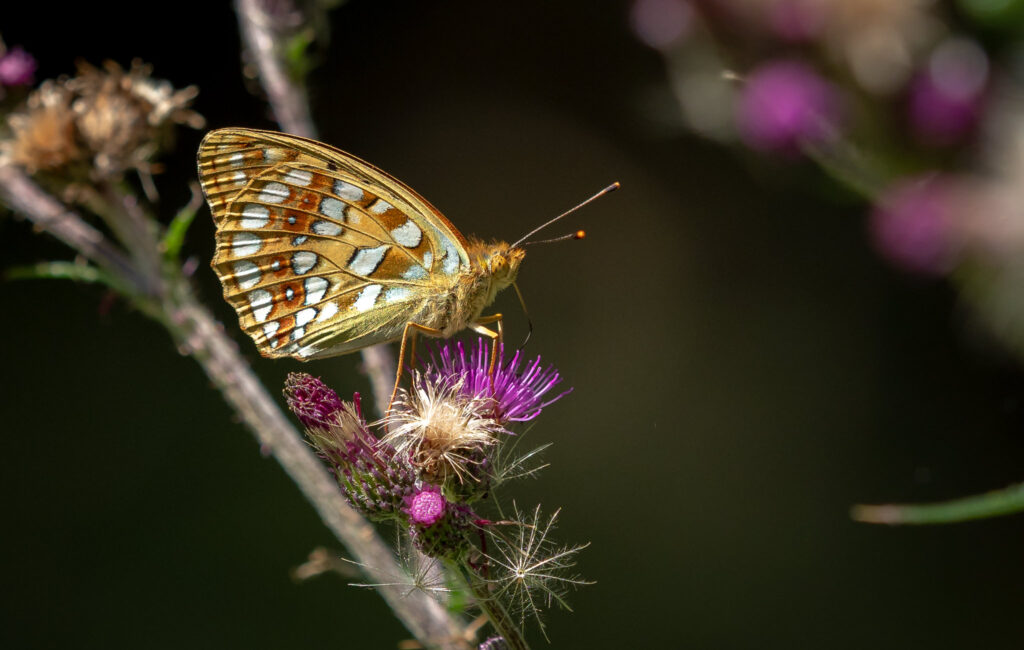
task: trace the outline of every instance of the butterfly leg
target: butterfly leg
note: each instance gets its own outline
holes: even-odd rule
[[[499,349],[503,341],[503,318],[502,314],[499,313],[479,318],[476,322],[470,325],[470,328],[482,335],[490,337],[492,346],[490,363],[488,370],[491,392],[494,393],[494,374],[498,357]],[[497,332],[490,329],[484,325],[495,323]]]
[[[385,412],[385,417],[390,413],[399,385],[405,361],[407,349],[412,352],[412,358],[415,359],[415,342],[417,334],[421,332],[428,335],[438,337],[442,336],[443,332],[442,330],[429,327],[412,322],[407,322],[403,331],[400,347],[400,351],[397,366],[396,378],[392,394]]]

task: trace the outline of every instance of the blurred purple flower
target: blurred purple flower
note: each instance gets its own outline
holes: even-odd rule
[[[953,269],[956,251],[952,223],[954,192],[949,178],[940,176],[907,179],[890,188],[882,197],[871,214],[869,225],[875,245],[881,254],[897,265],[911,271],[927,275],[944,275]]]
[[[954,39],[941,44],[932,55],[926,68],[918,74],[910,85],[907,108],[909,120],[915,132],[922,140],[935,145],[947,145],[956,143],[969,133],[978,122],[982,109],[987,82],[988,60],[983,50],[975,43],[961,39]]]
[[[666,49],[684,38],[691,28],[693,17],[693,10],[688,0],[635,0],[630,11],[630,19],[633,30],[639,39],[649,46],[656,49]]]
[[[824,28],[825,18],[824,9],[821,3],[814,0],[778,0],[769,5],[767,17],[768,24],[772,31],[781,39],[791,42],[803,42],[812,40],[820,36]]]
[[[797,154],[802,143],[823,141],[830,138],[840,119],[840,100],[834,87],[806,64],[791,60],[777,60],[761,65],[750,74],[737,104],[737,124],[742,138],[747,145],[756,150]]]
[[[0,58],[0,85],[15,86],[30,85],[33,81],[37,65],[36,60],[20,46],[13,48]]]
[[[533,362],[527,362],[520,368],[523,357],[520,351],[516,351],[511,360],[505,361],[502,348],[494,373],[492,394],[492,381],[488,374],[490,355],[483,339],[478,339],[475,349],[468,356],[461,342],[442,344],[436,358],[432,357],[426,376],[431,381],[437,381],[445,376],[463,380],[462,393],[470,397],[492,397],[496,403],[497,419],[502,423],[513,421],[523,422],[536,418],[543,408],[553,403],[570,392],[571,388],[544,401],[544,396],[562,380],[559,374],[551,365],[543,369],[539,355]]]

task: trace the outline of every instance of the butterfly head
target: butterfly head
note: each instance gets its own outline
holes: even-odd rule
[[[482,301],[480,307],[491,304],[498,292],[512,284],[516,279],[520,265],[525,255],[525,249],[502,242],[485,243],[480,241],[470,241],[468,249],[477,273]]]
[[[525,250],[518,247],[513,247],[504,242],[496,242],[479,247],[478,266],[489,276],[492,289],[495,293],[505,288],[514,282],[517,276],[520,265],[525,255]]]
[[[518,247],[511,247],[502,241],[490,246],[485,252],[485,266],[488,270],[492,279],[492,283],[501,288],[505,288],[515,281],[521,263],[525,255],[525,250]]]

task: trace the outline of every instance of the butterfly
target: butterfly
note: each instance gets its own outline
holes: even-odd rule
[[[216,226],[216,251],[211,264],[222,284],[225,299],[238,312],[240,324],[263,356],[311,359],[342,354],[384,342],[406,341],[412,332],[447,338],[468,327],[493,339],[500,337],[501,315],[480,316],[500,291],[513,284],[525,253],[521,247],[469,240],[448,220],[408,185],[335,147],[298,136],[252,129],[230,128],[208,132],[199,149],[199,177]],[[499,334],[484,327],[498,322]]]
[[[242,128],[226,128],[208,132],[198,150],[199,178],[216,226],[216,250],[211,265],[221,282],[225,298],[237,312],[241,327],[253,340],[262,356],[307,360],[343,354],[381,343],[402,340],[397,387],[408,339],[418,333],[447,338],[467,327],[500,342],[501,314],[481,315],[499,291],[513,284],[526,251],[519,244],[468,239],[430,203],[405,184],[372,165],[329,145],[289,134]],[[497,354],[497,344],[492,350],[491,371]]]

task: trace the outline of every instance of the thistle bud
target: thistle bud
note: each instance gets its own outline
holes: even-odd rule
[[[454,559],[462,555],[469,547],[467,536],[472,526],[472,512],[468,507],[447,501],[438,486],[425,485],[412,495],[406,498],[403,512],[408,516],[410,536],[418,549],[427,556]]]
[[[362,416],[358,393],[351,403],[341,401],[336,393],[319,379],[304,373],[290,373],[284,391],[289,407],[306,428],[307,437],[318,452],[329,464],[350,503],[369,518],[378,521],[398,517],[407,497],[413,494],[416,474],[396,453],[392,447],[373,436]]]

